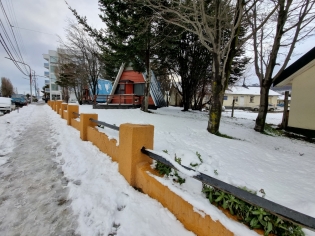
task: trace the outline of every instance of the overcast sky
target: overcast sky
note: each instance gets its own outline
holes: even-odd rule
[[[16,35],[21,35],[22,40],[18,39],[23,58],[25,63],[29,64],[33,71],[34,69],[37,75],[44,76],[44,71],[48,71],[44,66],[45,61],[42,54],[48,53],[48,50],[55,50],[59,46],[57,35],[65,38],[64,28],[67,26],[67,19],[75,19],[72,13],[67,7],[64,0],[1,0],[12,25]],[[3,58],[8,56],[1,44],[0,44],[0,77],[5,77],[9,78],[20,94],[29,93],[30,90],[28,77],[21,73],[10,60]],[[89,24],[99,29],[104,26],[99,17],[98,0],[67,0],[68,4],[77,10],[80,15],[87,17]],[[315,38],[313,37],[302,44],[296,46],[295,56],[291,59],[291,63],[315,46]],[[38,84],[41,89],[44,85],[45,78],[41,77],[37,77]],[[0,11],[0,18],[3,24],[7,25],[3,12]],[[253,83],[259,83],[254,77],[251,81]],[[4,31],[0,28],[1,35]],[[43,33],[35,32],[36,31],[44,32]],[[9,31],[9,27],[5,27]]]
[[[48,53],[48,50],[56,50],[59,44],[56,34],[65,39],[64,29],[67,25],[67,18],[75,19],[72,13],[67,7],[64,0],[1,0],[12,25],[16,36],[18,40],[21,52],[25,63],[30,65],[31,69],[36,71],[37,75],[44,76],[44,72],[49,70],[43,67],[46,60],[44,60],[42,54]],[[3,58],[8,56],[1,44],[0,47],[0,77],[5,77],[9,78],[20,94],[30,93],[29,78],[21,73],[10,60]],[[101,28],[103,24],[98,16],[99,12],[97,0],[67,0],[68,4],[77,10],[79,14],[87,17],[89,23],[96,28]],[[2,22],[6,27],[6,31],[11,32],[8,26],[4,14],[0,10],[0,18]],[[41,77],[37,77],[38,84],[41,89],[44,85],[45,78]],[[3,31],[0,27],[0,32],[3,36]],[[19,34],[22,36],[20,41]],[[35,32],[36,31],[44,32],[43,33]],[[12,4],[14,10],[12,12]],[[21,28],[16,28],[18,26]]]

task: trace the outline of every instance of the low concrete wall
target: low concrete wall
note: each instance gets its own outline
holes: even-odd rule
[[[71,119],[71,126],[78,130],[79,132],[80,130],[80,122],[75,119]]]
[[[119,145],[117,145],[117,140],[108,138],[106,134],[98,131],[95,123],[90,121],[90,117],[97,120],[98,114],[80,114],[80,121],[77,121],[73,112],[78,113],[79,105],[67,105],[66,110],[64,105],[62,109],[63,117],[67,120],[67,124],[72,126],[80,131],[80,136],[82,140],[90,141],[104,153],[111,157],[115,161],[119,163],[119,172],[123,175],[130,185],[138,189],[144,193],[157,200],[165,207],[169,209],[186,228],[198,235],[229,236],[235,235],[223,226],[219,221],[215,221],[208,215],[203,216],[195,211],[193,206],[155,179],[150,174],[159,176],[158,172],[151,168],[152,159],[141,152],[141,148],[153,149],[154,126],[150,125],[124,124],[120,125],[119,138]],[[228,212],[224,212],[228,217],[233,218]],[[51,101],[51,106],[54,107],[55,103]],[[263,234],[262,230],[257,232]]]

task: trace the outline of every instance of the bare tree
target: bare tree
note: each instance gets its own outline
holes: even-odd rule
[[[253,33],[253,48],[255,59],[254,61],[256,74],[259,79],[261,88],[260,95],[260,106],[258,115],[256,119],[255,130],[260,132],[264,131],[266,117],[268,106],[268,98],[269,90],[274,80],[278,78],[288,64],[297,43],[311,35],[314,29],[315,9],[315,0],[302,0],[298,1],[288,0],[279,0],[275,6],[277,6],[277,10],[268,21],[265,27],[259,27],[266,14],[266,7],[265,3],[257,4],[249,13],[249,24]],[[276,65],[280,65],[280,68],[276,74],[274,70]]]
[[[100,49],[95,40],[86,33],[79,25],[69,21],[69,26],[65,29],[66,33],[66,37],[67,41],[65,42],[60,39],[60,42],[64,51],[71,59],[74,64],[79,66],[77,72],[81,71],[82,75],[87,76],[86,79],[88,85],[92,92],[95,102],[97,94],[98,79],[102,70],[103,64],[100,54]],[[78,76],[77,79],[81,78],[82,80],[82,76]],[[81,80],[80,85],[81,87],[82,85]]]
[[[57,80],[56,83],[63,88],[63,92],[67,101],[68,101],[71,92],[75,92],[74,93],[79,104],[82,104],[83,98],[83,90],[87,87],[88,83],[88,75],[85,70],[84,62],[80,56],[76,54],[76,55],[71,54],[69,51],[60,49],[58,52],[58,64],[56,67],[55,72]]]
[[[171,0],[166,3],[161,1],[147,0],[137,0],[142,2],[156,11],[158,16],[170,23],[181,27],[188,31],[192,32],[198,36],[201,42],[209,51],[213,55],[212,72],[212,78],[211,87],[213,96],[211,102],[211,107],[209,115],[209,120],[207,130],[211,133],[215,134],[219,132],[220,123],[223,99],[224,92],[228,85],[228,80],[230,76],[232,68],[232,63],[237,51],[251,36],[250,34],[245,37],[240,42],[239,38],[246,13],[256,5],[256,0],[245,1],[241,0],[231,1],[225,1],[219,0],[209,1],[205,0],[193,1]],[[266,22],[276,9],[276,6],[273,6],[262,22],[258,29]]]
[[[3,97],[11,97],[14,92],[13,86],[9,78],[3,77],[1,79],[1,93]]]

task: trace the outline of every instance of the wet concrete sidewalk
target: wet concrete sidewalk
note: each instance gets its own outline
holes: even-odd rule
[[[56,149],[58,145],[51,137],[52,128],[49,122],[48,115],[44,109],[35,109],[33,114],[30,115],[27,122],[31,122],[30,127],[18,137],[15,141],[17,145],[13,152],[8,154],[9,158],[8,162],[0,167],[0,235],[7,236],[14,235],[75,235],[76,223],[76,219],[72,214],[70,204],[71,202],[67,199],[68,191],[66,187],[67,181],[64,177],[60,166],[54,160],[57,154]]]

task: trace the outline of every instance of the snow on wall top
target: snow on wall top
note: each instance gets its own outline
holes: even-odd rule
[[[260,87],[249,87],[235,86],[236,87],[228,88],[225,92],[225,94],[245,95],[260,95]],[[278,93],[271,90],[269,90],[269,95],[274,96],[279,96],[282,95]]]

